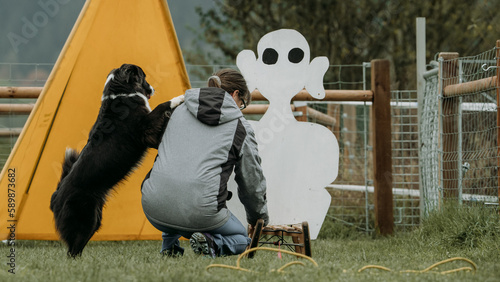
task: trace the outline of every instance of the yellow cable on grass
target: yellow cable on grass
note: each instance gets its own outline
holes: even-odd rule
[[[473,267],[463,267],[456,269],[445,271],[439,272],[437,273],[444,274],[454,273],[460,271],[464,271],[466,270],[476,272],[477,268],[476,264],[470,260],[466,258],[459,257],[455,257],[438,262],[423,270],[404,270],[399,272],[402,273],[422,273],[429,272],[434,268],[440,265],[450,262],[460,260],[464,261],[470,264]],[[357,271],[361,272],[367,269],[374,268],[383,270],[387,271],[391,271],[390,269],[382,266],[374,265],[367,265]]]
[[[292,261],[294,262],[290,262],[286,264],[282,267],[277,270],[278,273],[282,272],[284,269],[292,265],[299,264],[303,266],[304,266],[306,265],[302,262],[298,261]]]
[[[374,265],[368,265],[366,266],[365,266],[358,270],[358,272],[361,272],[365,270],[366,269],[368,269],[372,268],[384,270],[389,272],[393,271],[390,269],[382,266]]]
[[[252,272],[251,270],[244,268],[240,267],[240,262],[241,258],[245,257],[248,253],[253,252],[259,250],[268,251],[279,252],[296,256],[304,258],[312,262],[318,268],[318,264],[311,258],[305,255],[298,253],[293,252],[286,250],[280,250],[272,248],[264,247],[256,247],[247,250],[241,254],[239,256],[237,260],[236,266],[233,266],[221,264],[213,264],[206,266],[206,270],[217,267],[230,269],[248,272]],[[304,262],[294,261],[296,262],[291,262],[278,269],[277,272],[281,273],[286,268],[292,265],[299,264],[305,266]]]

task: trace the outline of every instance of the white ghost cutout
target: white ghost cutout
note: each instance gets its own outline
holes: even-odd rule
[[[262,161],[262,166],[267,184],[267,197],[271,225],[300,223],[305,220],[309,223],[311,239],[316,239],[329,208],[331,197],[324,187],[337,178],[339,151],[338,143],[333,133],[325,127],[312,123],[296,121],[291,110],[290,102],[293,97],[304,88],[315,98],[324,98],[323,77],[329,65],[327,57],[318,57],[310,61],[310,50],[306,39],[296,30],[282,29],[267,34],[260,39],[257,48],[259,58],[250,50],[242,50],[237,57],[237,65],[247,82],[250,92],[257,88],[269,101],[269,108],[259,122],[250,121],[256,136]],[[240,202],[236,200],[227,202],[228,208],[245,224],[246,214]],[[237,186],[232,177],[228,187],[233,194],[237,194]]]
[[[269,99],[289,100],[305,87],[314,98],[321,99],[326,95],[322,84],[324,75],[328,69],[329,63],[327,57],[317,57],[310,62],[310,48],[305,38],[298,31],[287,29],[283,29],[266,34],[261,38],[256,49],[260,57],[257,60],[252,50],[243,50],[238,54],[236,62],[247,82],[250,92],[257,88],[264,95],[270,95],[274,93],[281,93],[275,97],[265,97]]]

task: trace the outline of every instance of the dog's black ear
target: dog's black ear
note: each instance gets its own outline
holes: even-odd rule
[[[125,64],[121,66],[124,67],[126,82],[129,83],[132,81],[139,81],[145,77],[145,75],[143,71],[139,66],[131,64]]]
[[[124,74],[125,79],[126,83],[130,83],[132,79],[132,82],[137,77],[138,73],[137,69],[134,65],[128,64],[123,64],[121,68]]]

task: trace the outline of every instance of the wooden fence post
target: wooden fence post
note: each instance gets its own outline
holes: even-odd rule
[[[459,98],[458,97],[451,97],[443,98],[441,103],[442,123],[442,142],[443,154],[441,166],[442,170],[443,199],[458,199],[458,169],[460,169],[458,162],[457,154],[462,152],[457,152],[458,140],[458,126]],[[458,83],[458,64],[456,58],[458,58],[459,54],[455,52],[449,53],[440,53],[439,57],[445,60],[440,64],[441,70],[440,72],[442,76],[439,78],[440,88],[439,94],[443,95],[446,86],[456,84]]]
[[[393,208],[392,180],[391,123],[390,98],[390,65],[388,60],[371,60],[371,88],[373,92],[372,118],[373,126],[372,134],[373,136],[373,153],[374,181],[375,213],[375,229],[382,235],[391,235],[394,229]]]

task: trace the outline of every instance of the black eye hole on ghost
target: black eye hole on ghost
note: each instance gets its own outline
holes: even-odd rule
[[[268,65],[272,65],[277,63],[276,62],[278,61],[278,53],[275,49],[271,48],[266,48],[263,53],[262,58],[263,63]]]
[[[304,57],[304,51],[299,48],[294,48],[289,51],[288,56],[289,61],[293,63],[300,63]]]

